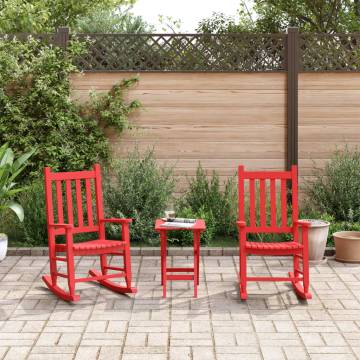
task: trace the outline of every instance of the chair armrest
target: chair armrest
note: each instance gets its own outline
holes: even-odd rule
[[[47,225],[52,228],[61,228],[65,229],[65,239],[68,249],[73,246],[73,235],[72,231],[74,227],[73,224],[67,224],[63,223],[51,224],[51,223]]]
[[[244,249],[244,247],[246,243],[246,234],[245,229],[246,225],[245,221],[237,221],[236,223],[238,228],[238,232],[239,242],[240,249]]]
[[[308,223],[306,220],[299,220],[294,222],[293,231],[296,231],[298,227],[303,228],[301,239],[301,242],[305,248],[308,248],[308,231],[311,225],[309,221]],[[300,240],[299,238],[298,241]]]
[[[294,224],[295,225],[308,228],[311,226],[311,223],[306,221],[307,220],[297,220],[299,221],[295,221]]]
[[[245,221],[237,221],[236,223],[239,229],[240,228],[245,228],[246,226],[246,225]]]
[[[113,223],[128,224],[132,223],[132,219],[120,218],[110,218],[106,219],[101,219],[100,222],[111,223]]]

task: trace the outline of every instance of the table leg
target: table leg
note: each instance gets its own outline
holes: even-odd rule
[[[200,271],[199,273],[200,259],[200,239],[201,233],[199,232],[196,234],[198,235],[198,239],[197,243],[198,251],[197,255],[198,259],[197,264],[197,283],[199,286],[199,275]]]
[[[166,298],[166,281],[167,281],[166,277],[167,271],[166,267],[167,253],[167,236],[166,231],[162,231],[160,234],[161,246],[161,284],[163,287],[163,297]]]
[[[200,235],[198,231],[194,231],[194,277],[194,296],[196,299],[197,295],[197,287],[199,283],[199,251],[200,245],[199,247],[200,241]]]

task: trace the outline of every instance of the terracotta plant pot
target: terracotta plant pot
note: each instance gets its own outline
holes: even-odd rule
[[[341,262],[360,263],[360,231],[341,231],[333,234],[335,245],[336,256],[335,257],[336,260]]]
[[[8,245],[8,238],[6,234],[2,233],[0,233],[0,261],[2,261],[6,256]]]
[[[329,229],[330,223],[326,221],[315,219],[301,219],[308,222],[311,224],[308,232],[309,252],[309,260],[310,264],[314,265],[322,263],[324,260],[324,255],[326,247]],[[301,228],[299,231],[299,238],[301,242]]]

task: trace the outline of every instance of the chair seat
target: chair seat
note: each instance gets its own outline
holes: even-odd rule
[[[125,245],[123,241],[108,240],[102,239],[98,239],[96,240],[92,240],[78,243],[74,243],[73,246],[74,255],[79,254],[97,254],[105,252],[114,251],[123,249]],[[66,251],[66,244],[56,244],[56,251],[61,252]]]
[[[293,241],[287,242],[253,242],[247,241],[246,244],[246,249],[252,250],[265,251],[287,251],[300,250],[303,248],[302,244]]]

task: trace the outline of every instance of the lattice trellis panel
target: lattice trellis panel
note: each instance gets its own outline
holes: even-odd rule
[[[300,71],[360,71],[360,33],[355,34],[301,34],[299,43],[300,51]]]
[[[86,39],[89,43],[89,51],[78,60],[78,65],[84,70],[93,71],[97,70],[108,71],[281,71],[285,70],[285,34],[266,35],[262,34],[226,34],[220,35],[204,34],[92,34],[81,34],[76,37],[81,40]]]

